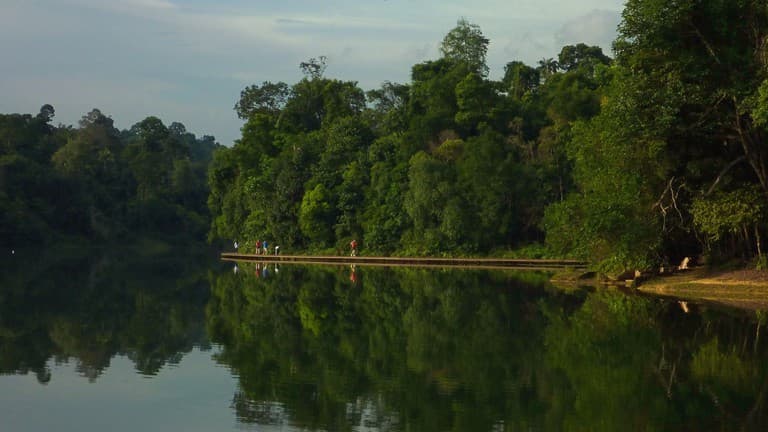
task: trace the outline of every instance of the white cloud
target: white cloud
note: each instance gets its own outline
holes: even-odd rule
[[[179,10],[179,6],[167,0],[122,0],[114,1],[92,0],[59,0],[65,5],[69,4],[70,6],[91,8],[114,12],[134,15],[148,17],[159,12]]]

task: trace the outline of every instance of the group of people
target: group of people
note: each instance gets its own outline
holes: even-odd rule
[[[254,244],[255,246],[255,255],[269,255],[269,245],[267,240],[256,240]],[[358,244],[355,238],[349,244],[349,246],[351,251],[350,256],[354,257],[357,256],[358,250]],[[235,240],[233,245],[235,252],[238,252],[239,243]],[[279,255],[280,246],[274,246],[274,255]]]
[[[257,239],[254,244],[254,251],[256,255],[269,255],[270,253],[269,244],[267,240],[262,241]],[[280,247],[278,244],[273,250],[275,255],[279,255]],[[233,245],[235,252],[238,252],[239,243],[235,240]]]
[[[270,253],[269,244],[267,240],[262,241],[257,239],[255,242],[255,254],[260,255],[269,255]],[[274,250],[274,254],[279,256],[279,251],[280,247],[275,245]]]

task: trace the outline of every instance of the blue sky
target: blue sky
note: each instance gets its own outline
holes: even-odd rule
[[[555,57],[562,46],[581,42],[601,46],[610,56],[610,43],[614,39],[624,0],[313,0],[215,0],[0,0],[0,113],[37,113],[40,106],[48,102],[56,108],[55,123],[76,124],[80,117],[95,107],[113,118],[119,128],[126,128],[152,114],[162,119],[166,125],[178,120],[196,135],[213,134],[221,144],[229,145],[239,137],[242,123],[232,109],[243,87],[265,81],[282,81],[292,84],[301,78],[299,63],[322,55],[328,57],[327,77],[357,81],[364,90],[378,87],[385,81],[408,83],[411,65],[438,57],[438,47],[443,37],[462,16],[479,27],[490,40],[488,59],[491,79],[500,79],[505,63],[518,59],[534,66],[539,59]]]

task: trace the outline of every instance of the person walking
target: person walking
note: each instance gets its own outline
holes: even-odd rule
[[[264,240],[262,244],[263,246],[263,251],[264,255],[268,255],[269,253],[268,243],[267,240]]]
[[[350,256],[354,257],[357,256],[357,243],[356,239],[354,239],[350,242],[350,246],[351,252]]]
[[[256,240],[255,247],[255,254],[258,255],[261,253],[262,244],[261,240]]]

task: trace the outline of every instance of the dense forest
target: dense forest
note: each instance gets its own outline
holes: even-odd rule
[[[413,65],[409,84],[386,82],[377,89],[365,91],[354,82],[325,77],[326,57],[312,58],[300,65],[304,77],[296,83],[266,82],[244,88],[234,110],[244,121],[241,138],[231,147],[218,147],[210,136],[198,139],[176,123],[167,128],[153,116],[122,132],[97,110],[85,116],[78,129],[51,126],[52,108],[46,105],[38,115],[3,115],[0,124],[0,242],[36,240],[56,231],[111,239],[131,232],[208,234],[209,240],[236,239],[248,250],[257,239],[266,239],[286,252],[340,252],[353,237],[367,254],[436,255],[510,254],[585,258],[603,269],[649,268],[690,256],[716,261],[739,259],[765,267],[761,246],[768,193],[768,9],[764,0],[703,1],[628,0],[624,9],[611,59],[598,47],[581,44],[564,46],[556,58],[544,58],[536,66],[510,60],[499,80],[490,79],[486,58],[489,42],[478,26],[461,18],[440,43],[440,58]]]
[[[629,0],[626,5],[611,59],[598,47],[581,44],[565,46],[556,58],[543,59],[535,67],[511,60],[500,80],[489,79],[486,55],[489,42],[478,26],[462,19],[440,43],[441,58],[413,65],[410,84],[385,83],[378,89],[365,92],[355,83],[324,77],[325,57],[301,64],[305,77],[295,84],[266,82],[245,88],[234,109],[246,122],[236,146],[216,152],[209,174],[212,238],[270,239],[284,250],[339,250],[356,237],[368,254],[484,254],[526,248],[524,253],[588,258],[604,269],[646,268],[692,255],[714,260],[760,258],[760,238],[765,229],[765,202],[768,195],[768,150],[765,139],[768,122],[768,11],[764,1],[740,0],[724,2]],[[528,246],[544,241],[547,249]]]
[[[204,238],[209,221],[206,199],[208,192],[206,173],[213,152],[218,146],[212,136],[197,138],[178,122],[166,127],[157,117],[148,117],[126,130],[119,131],[110,117],[95,109],[83,116],[78,127],[51,124],[55,113],[52,106],[45,104],[37,115],[25,114],[0,115],[0,245],[15,248],[43,245],[62,240],[85,239],[89,241],[114,242],[138,236],[151,236],[175,241]]]

